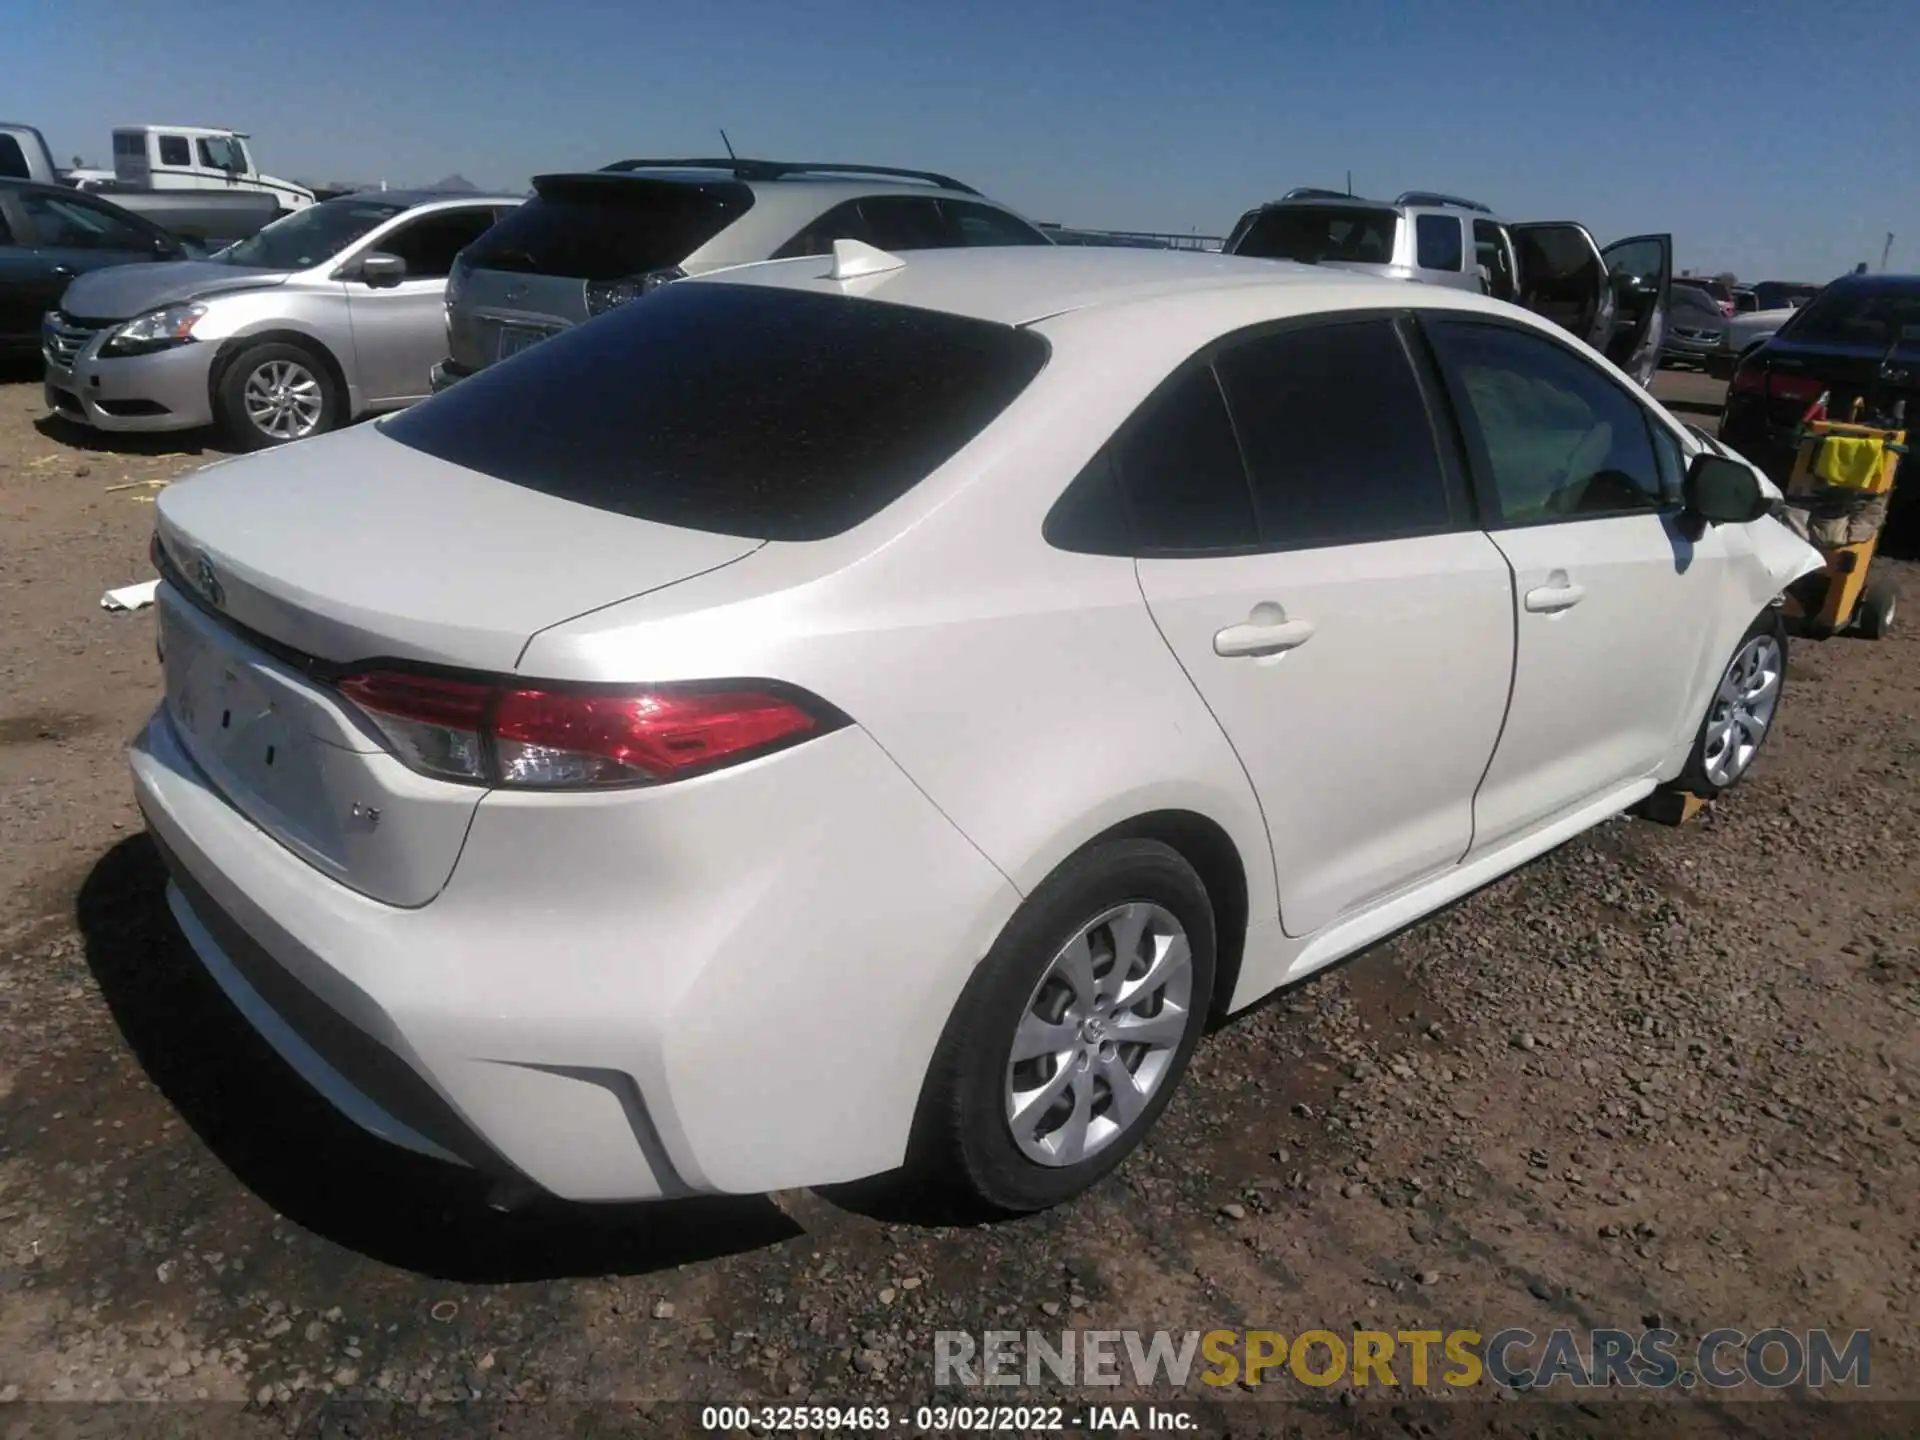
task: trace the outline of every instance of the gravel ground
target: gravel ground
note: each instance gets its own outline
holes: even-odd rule
[[[1871,1329],[1874,1394],[1920,1400],[1920,1133],[1919,631],[1795,647],[1781,723],[1752,783],[1699,821],[1674,830],[1631,819],[1608,824],[1211,1036],[1151,1142],[1091,1197],[1061,1212],[986,1228],[929,1226],[871,1187],[636,1208],[558,1206],[495,1215],[471,1177],[383,1147],[338,1118],[254,1039],[190,962],[166,918],[158,866],[130,800],[120,751],[156,696],[150,618],[101,612],[101,590],[142,578],[155,483],[202,462],[198,444],[92,445],[42,420],[36,384],[0,384],[0,1047],[0,1400],[209,1400],[268,1434],[301,1425],[321,1395],[390,1403],[366,1434],[476,1398],[633,1405],[672,1400],[908,1400],[929,1395],[931,1333],[947,1328],[1551,1328],[1557,1325]],[[1491,1433],[1558,1433],[1572,1406],[1482,1406]],[[1686,374],[1661,385],[1709,421],[1720,387]],[[523,1406],[473,1423],[541,1434],[561,1409]],[[1239,1404],[1235,1434],[1276,1426],[1278,1407]],[[1908,614],[1920,616],[1920,572],[1900,566]]]

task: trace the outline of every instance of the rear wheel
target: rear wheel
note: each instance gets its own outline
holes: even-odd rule
[[[1787,640],[1777,615],[1770,609],[1756,618],[1734,651],[1713,694],[1686,765],[1675,785],[1710,800],[1739,782],[1748,772],[1772,726],[1784,685]]]
[[[1870,576],[1856,605],[1855,627],[1864,638],[1882,639],[1892,626],[1898,604],[1898,591],[1894,576],[1888,572]]]
[[[1178,852],[1156,841],[1130,840],[1098,844],[1067,862],[1023,903],[973,977],[951,1017],[930,1070],[916,1136],[919,1167],[1001,1212],[1040,1210],[1079,1195],[1120,1164],[1164,1110],[1203,1030],[1213,983],[1215,939],[1213,911],[1199,876]]]
[[[242,449],[256,450],[284,444],[329,430],[337,426],[343,406],[327,365],[307,347],[283,342],[271,342],[252,346],[236,355],[223,373],[217,391],[217,408],[224,432]]]

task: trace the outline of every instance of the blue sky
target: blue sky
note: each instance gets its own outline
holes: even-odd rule
[[[113,123],[224,124],[252,132],[261,165],[277,175],[424,183],[452,172],[517,189],[538,171],[593,167],[627,155],[713,152],[724,124],[741,154],[915,165],[954,173],[1037,219],[1089,226],[1222,232],[1246,206],[1298,184],[1354,185],[1361,194],[1431,187],[1477,196],[1511,219],[1580,218],[1605,242],[1632,233],[1671,230],[1682,268],[1734,270],[1745,278],[1828,279],[1864,259],[1877,266],[1885,232],[1896,232],[1890,269],[1920,272],[1920,124],[1912,100],[1920,53],[1910,0],[1845,0],[1845,4],[1452,0],[1437,4],[1007,0],[885,6],[869,0],[738,0],[718,6],[572,1],[335,0],[324,8],[201,0],[165,5],[103,0],[86,7],[0,0],[11,115],[43,128],[58,155],[107,165]]]

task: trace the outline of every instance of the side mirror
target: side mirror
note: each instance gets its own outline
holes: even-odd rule
[[[359,274],[362,281],[373,288],[387,288],[397,285],[406,277],[407,267],[403,258],[386,252],[372,252],[362,258],[359,267]]]
[[[1767,515],[1770,505],[1753,470],[1744,463],[1707,453],[1694,456],[1685,477],[1683,491],[1685,513],[1701,530],[1710,525],[1747,523]]]

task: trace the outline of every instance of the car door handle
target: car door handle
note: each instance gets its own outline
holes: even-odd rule
[[[1571,608],[1583,599],[1586,592],[1583,586],[1572,583],[1560,583],[1535,588],[1528,591],[1524,598],[1525,607],[1529,612],[1548,614],[1558,613]]]
[[[1316,626],[1309,620],[1281,620],[1274,622],[1251,621],[1221,629],[1214,637],[1213,647],[1216,654],[1224,658],[1262,657],[1280,654],[1302,645],[1314,635]]]
[[[75,271],[69,266],[57,264],[51,267],[50,273],[54,276],[64,278],[74,277]]]

